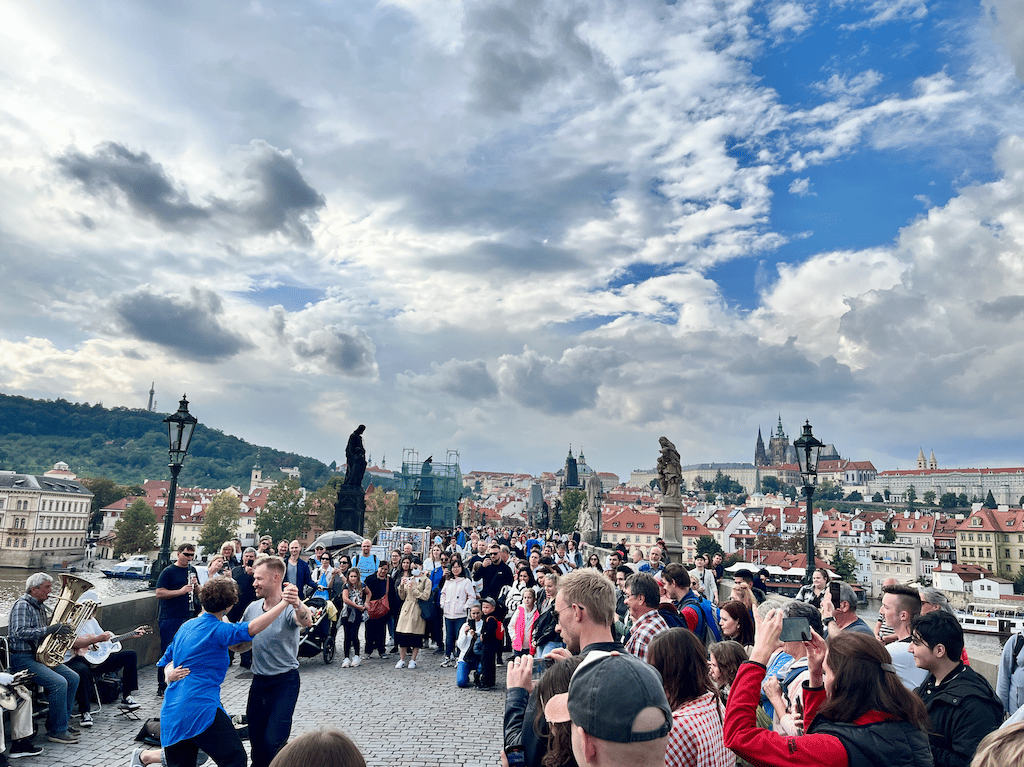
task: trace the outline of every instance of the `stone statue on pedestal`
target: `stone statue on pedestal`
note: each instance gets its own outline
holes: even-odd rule
[[[680,455],[672,442],[663,436],[659,440],[661,448],[657,463],[658,479],[663,499],[657,504],[660,520],[660,532],[665,543],[666,553],[672,561],[678,562],[682,561],[683,550],[682,543],[682,521],[683,507],[681,495],[682,473]]]
[[[680,455],[671,441],[663,436],[659,440],[661,451],[657,463],[659,483],[663,496],[663,505],[681,505],[681,491],[682,473]]]
[[[585,504],[579,514],[576,527],[581,534],[581,539],[586,543],[595,544],[600,542],[601,525],[600,516],[600,499],[602,487],[600,479],[594,474],[590,474],[585,486],[586,498]]]

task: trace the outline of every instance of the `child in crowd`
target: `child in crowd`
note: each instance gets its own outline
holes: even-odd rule
[[[495,688],[496,660],[501,650],[504,639],[504,634],[502,625],[495,614],[497,604],[493,598],[489,597],[482,601],[483,622],[480,637],[482,644],[479,681],[478,685],[480,689],[491,689]]]
[[[457,644],[460,654],[456,667],[456,682],[458,687],[465,688],[470,686],[470,670],[474,672],[474,684],[479,681],[478,669],[480,661],[480,655],[476,649],[476,641],[481,635],[483,627],[483,616],[480,604],[474,604],[469,609],[468,619],[461,629]]]
[[[532,641],[532,630],[534,621],[538,614],[535,603],[536,597],[534,590],[528,588],[522,592],[522,602],[516,610],[510,627],[512,635],[512,648],[516,657],[528,654],[533,655],[535,651]]]

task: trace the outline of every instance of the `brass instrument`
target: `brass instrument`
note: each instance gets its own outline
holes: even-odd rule
[[[35,654],[35,660],[49,667],[54,667],[62,663],[67,652],[71,650],[81,624],[93,616],[99,604],[93,601],[77,602],[78,598],[87,591],[93,588],[93,584],[80,577],[62,573],[61,578],[62,589],[57,599],[49,625],[64,624],[71,628],[71,633],[63,637],[53,634],[44,637]]]

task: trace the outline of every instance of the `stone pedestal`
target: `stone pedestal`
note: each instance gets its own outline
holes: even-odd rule
[[[665,541],[666,553],[670,561],[686,565],[684,558],[682,540],[682,519],[684,508],[681,502],[670,499],[659,503],[656,507],[659,513],[661,538]]]
[[[362,487],[343,485],[339,489],[338,498],[335,505],[334,524],[334,530],[348,530],[364,536],[365,501]]]

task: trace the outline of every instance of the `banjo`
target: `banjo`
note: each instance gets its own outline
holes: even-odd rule
[[[152,632],[152,627],[144,625],[125,633],[113,637],[109,640],[91,645],[79,652],[91,665],[98,665],[104,662],[112,653],[122,650],[121,640],[134,636],[142,636]]]

